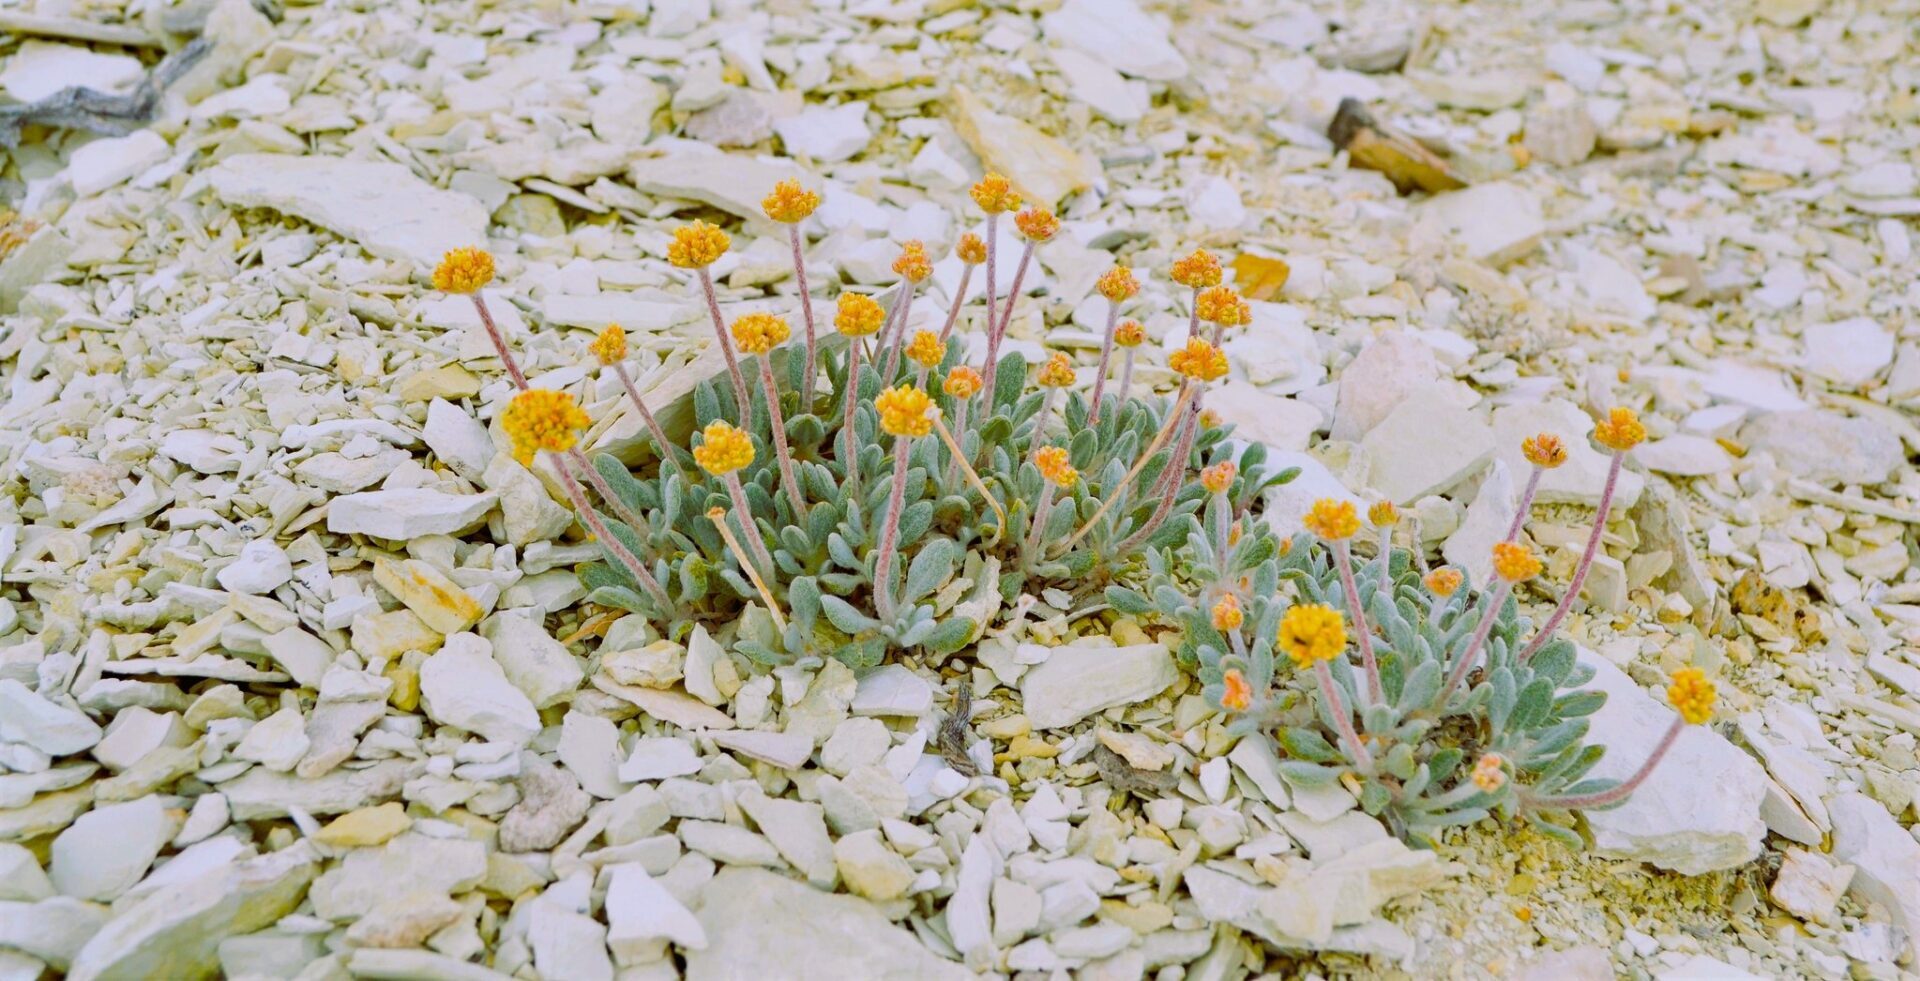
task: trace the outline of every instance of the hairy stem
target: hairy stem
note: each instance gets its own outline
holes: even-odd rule
[[[963,273],[951,304],[950,309],[939,335],[939,339],[943,345],[947,342],[956,325],[961,308],[965,301],[971,276],[975,267],[969,262],[963,266]]]
[[[1325,661],[1316,661],[1314,668],[1314,673],[1323,699],[1335,723],[1339,737],[1356,766],[1364,774],[1370,774],[1374,768],[1371,756],[1355,730],[1351,715]]]
[[[858,464],[855,451],[855,428],[854,424],[859,383],[861,339],[853,338],[848,346],[848,364],[846,376],[842,384],[844,405],[842,421],[843,448],[841,456],[845,485],[848,495],[857,494],[858,478]]]
[[[764,567],[768,576],[773,574],[775,566],[754,519],[737,472],[729,472],[724,477],[728,492],[745,539],[756,563]]]
[[[1124,355],[1123,364],[1117,395],[1118,400],[1123,404],[1130,394],[1132,377],[1135,361],[1135,349],[1127,348]]]
[[[962,449],[950,430],[945,425],[943,421],[936,415],[933,421],[935,430],[958,462],[962,472],[974,490],[980,494],[984,502],[990,506],[997,516],[1001,533],[1005,532],[1008,520],[1006,512],[988,490],[969,461],[965,459]]]
[[[741,371],[720,309],[710,273],[706,267],[701,267],[696,270],[700,286],[713,323],[717,340],[726,362],[736,401],[739,425],[745,426],[750,423],[751,415],[744,377]]]
[[[1174,505],[1185,472],[1194,434],[1198,425],[1186,425],[1182,430],[1166,472],[1177,472],[1176,476],[1166,481],[1160,493],[1160,500],[1151,516],[1145,524],[1117,546],[1114,555],[1125,556],[1135,547],[1145,542],[1162,524]],[[1202,399],[1197,395],[1189,405],[1188,415],[1197,419]]]
[[[621,521],[638,535],[644,533],[648,527],[643,518],[614,493],[603,477],[591,463],[581,450],[576,447],[567,452],[568,459],[585,474],[587,482],[595,491],[614,511]]]
[[[1192,396],[1192,390],[1184,385],[1160,430],[1145,449],[1135,464],[1112,489],[1106,492],[1101,507],[1067,540],[1060,547],[1060,552],[1069,549],[1089,532],[1122,495],[1124,491],[1143,469],[1181,420],[1186,401]]]
[[[908,318],[915,295],[917,284],[909,280],[903,280],[904,293],[889,313],[893,324],[890,332],[882,331],[887,349],[887,361],[882,375],[883,383],[890,383],[895,375],[904,345]]]
[[[1432,706],[1434,712],[1443,712],[1451,696],[1471,670],[1486,642],[1502,608],[1511,593],[1512,584],[1504,580],[1500,580],[1482,611],[1480,620],[1472,637],[1448,677]]]
[[[1333,551],[1361,656],[1366,681],[1369,704],[1380,704],[1384,698],[1377,663],[1372,644],[1371,634],[1353,571],[1349,543],[1345,539],[1333,542]]]
[[[1036,448],[1041,445],[1044,438],[1044,430],[1049,420],[1060,389],[1048,387],[1044,395],[1042,405],[1036,417],[1029,443],[1029,448]]]
[[[1592,529],[1582,556],[1566,589],[1554,611],[1519,656],[1520,663],[1525,663],[1547,642],[1569,613],[1571,606],[1580,592],[1602,539],[1625,456],[1624,451],[1616,451],[1613,455]]]
[[[777,602],[753,562],[749,561],[739,542],[726,523],[726,509],[715,506],[707,511],[707,516],[721,535],[728,549],[745,573],[767,607],[777,629],[783,634],[786,629],[786,620]]]
[[[1103,336],[1101,355],[1092,396],[1092,403],[1087,423],[1090,427],[1097,423],[1100,415],[1116,328],[1119,305],[1116,301],[1109,304],[1109,312]]]
[[[894,446],[894,466],[888,501],[879,541],[873,585],[875,608],[880,620],[889,625],[897,621],[897,613],[891,593],[891,575],[903,502],[910,437],[896,435]]]
[[[989,347],[984,370],[985,391],[988,405],[987,414],[991,415],[991,404],[995,376],[997,345],[992,339],[996,308],[997,213],[989,213],[986,218],[986,332],[988,336]]]
[[[576,515],[586,526],[588,530],[649,595],[664,613],[672,609],[672,605],[665,591],[639,558],[614,536],[590,505],[580,484],[572,470],[571,461],[563,457],[558,468],[563,478],[562,482],[574,507]]]
[[[504,364],[515,388],[519,391],[526,391],[529,387],[525,376],[510,350],[502,333],[497,326],[480,291],[476,291],[468,295],[493,346]]]
[[[1518,536],[1527,519],[1544,471],[1541,467],[1534,465],[1531,470],[1515,514],[1503,540],[1514,541]]]
[[[1029,532],[1021,546],[1020,559],[1020,567],[1023,572],[1028,571],[1032,552],[1038,546],[1046,521],[1046,515],[1053,505],[1054,485],[1048,481],[1043,481],[1043,487],[1030,522]]]
[[[792,505],[796,522],[802,521],[806,514],[806,505],[795,472],[784,428],[784,419],[769,353],[759,358],[761,380],[768,408],[771,433],[784,488]]]
[[[630,401],[639,412],[665,463],[671,466],[684,482],[692,484],[680,458],[680,448],[668,440],[662,428],[645,403],[624,363],[617,362],[612,365]]]
[[[803,318],[805,337],[805,357],[802,382],[800,407],[803,413],[811,413],[813,409],[813,396],[817,367],[816,326],[804,264],[802,238],[799,223],[789,225],[789,236]]]
[[[959,446],[949,444],[950,455],[941,483],[941,492],[944,494],[948,492],[956,472],[961,463],[961,452]],[[967,415],[971,398],[956,399],[955,414],[955,428],[965,433],[967,424]]]
[[[1686,726],[1684,719],[1676,718],[1640,768],[1625,781],[1608,790],[1591,794],[1568,796],[1523,798],[1528,805],[1536,808],[1574,810],[1598,808],[1612,805],[1627,798],[1646,780],[1673,746]]]

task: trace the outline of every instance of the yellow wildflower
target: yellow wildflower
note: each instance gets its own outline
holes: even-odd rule
[[[1130,348],[1137,347],[1145,341],[1144,327],[1136,320],[1126,320],[1117,325],[1114,337],[1115,343],[1124,348]]]
[[[1376,527],[1385,527],[1395,525],[1399,520],[1399,515],[1395,506],[1390,500],[1381,500],[1370,505],[1367,514],[1369,523]]]
[[[776,222],[791,224],[803,221],[815,211],[821,200],[817,193],[807,190],[797,180],[789,179],[778,182],[762,202],[762,208],[767,217]]]
[[[1225,376],[1228,370],[1228,362],[1225,353],[1202,338],[1191,336],[1183,348],[1172,353],[1169,358],[1169,366],[1175,371],[1191,379],[1203,382],[1210,382]]]
[[[1063,488],[1070,488],[1078,481],[1078,470],[1070,465],[1067,448],[1055,446],[1047,446],[1035,451],[1034,456],[1035,465],[1046,480]]]
[[[1352,502],[1330,498],[1321,498],[1314,502],[1303,519],[1304,527],[1326,541],[1338,541],[1353,537],[1359,531],[1359,522],[1355,506]]]
[[[1129,267],[1117,264],[1101,276],[1097,282],[1097,288],[1100,294],[1110,301],[1117,303],[1125,300],[1137,294],[1140,288],[1137,280]]]
[[[925,437],[932,429],[931,401],[926,392],[904,383],[894,388],[882,391],[875,397],[874,404],[879,413],[881,430],[897,437]]]
[[[1205,408],[1200,413],[1197,420],[1200,428],[1205,429],[1215,428],[1222,423],[1222,419],[1218,412],[1211,408]]]
[[[1453,595],[1463,583],[1463,576],[1461,572],[1450,567],[1442,567],[1431,570],[1423,580],[1428,589],[1436,595],[1444,598]]]
[[[722,420],[713,420],[702,430],[702,444],[692,450],[696,462],[711,475],[722,476],[740,470],[754,461],[755,453],[750,437],[745,431]]]
[[[965,264],[976,265],[984,262],[986,258],[986,245],[979,235],[969,232],[962,235],[955,249],[955,253]]]
[[[1201,472],[1200,479],[1203,486],[1208,492],[1215,494],[1224,493],[1229,488],[1237,473],[1237,464],[1227,461],[1206,467]]]
[[[1202,290],[1195,301],[1197,314],[1201,320],[1227,327],[1243,326],[1242,311],[1243,304],[1230,287],[1214,286]]]
[[[1244,623],[1244,614],[1235,595],[1229,593],[1221,598],[1211,609],[1211,624],[1217,631],[1224,632],[1238,629]]]
[[[628,351],[625,333],[622,327],[616,323],[610,323],[596,338],[589,349],[601,365],[611,365],[622,361],[627,357]]]
[[[432,284],[435,289],[446,293],[469,294],[477,292],[491,282],[495,274],[495,263],[490,253],[478,247],[460,247],[446,252],[432,274]]]
[[[1347,637],[1343,614],[1329,606],[1320,604],[1299,604],[1290,608],[1284,616],[1279,627],[1278,642],[1298,668],[1305,669],[1338,656],[1346,647]]]
[[[944,390],[951,396],[961,399],[969,398],[980,391],[984,384],[984,380],[978,371],[966,365],[957,365],[949,373],[944,384]]]
[[[1060,388],[1072,385],[1075,379],[1075,373],[1071,359],[1066,353],[1055,351],[1038,372],[1038,381],[1041,386]]]
[[[1017,209],[1021,202],[1020,194],[1012,190],[1010,181],[1005,177],[997,173],[989,173],[972,186],[970,193],[974,202],[988,214],[995,214]]]
[[[1499,754],[1488,753],[1481,756],[1472,769],[1471,778],[1472,783],[1483,792],[1490,793],[1498,791],[1508,781],[1504,769],[1504,760]]]
[[[1244,712],[1251,706],[1252,692],[1250,684],[1239,669],[1228,669],[1222,678],[1224,689],[1221,699],[1222,707],[1230,711]]]
[[[1544,469],[1557,468],[1567,461],[1567,450],[1565,444],[1557,435],[1543,432],[1525,439],[1522,444],[1523,457],[1530,463]]]
[[[929,369],[937,367],[944,358],[946,351],[946,345],[935,332],[924,330],[916,332],[905,349],[906,356],[923,367]]]
[[[1059,220],[1050,210],[1042,207],[1034,207],[1018,213],[1015,218],[1015,223],[1019,231],[1028,239],[1036,243],[1041,243],[1049,240],[1058,232]]]
[[[680,268],[702,268],[712,264],[728,251],[731,241],[726,232],[714,225],[704,221],[697,220],[675,230],[668,248],[668,257],[671,264]]]
[[[739,350],[747,354],[764,355],[789,338],[791,334],[790,326],[785,319],[765,312],[754,312],[742,316],[733,323],[731,330],[734,341]]]
[[[1716,687],[1700,670],[1689,667],[1674,671],[1667,693],[1670,702],[1687,724],[1703,724],[1711,718],[1717,697]]]
[[[1217,257],[1203,249],[1197,249],[1187,256],[1175,261],[1172,266],[1171,276],[1176,283],[1191,288],[1202,289],[1219,285],[1223,277],[1223,269]]]
[[[568,393],[547,389],[533,389],[517,393],[502,413],[500,422],[511,442],[515,458],[527,466],[538,451],[565,452],[577,446],[578,431],[590,425],[591,420]]]
[[[901,253],[892,264],[892,270],[906,280],[915,283],[923,281],[931,275],[932,267],[922,243],[916,240],[909,240],[903,244]]]
[[[846,291],[839,296],[834,322],[837,330],[841,333],[851,337],[870,336],[880,330],[886,320],[886,310],[870,296]]]
[[[1594,435],[1595,439],[1603,445],[1618,452],[1629,451],[1647,438],[1647,431],[1632,408],[1616,407],[1611,410],[1608,419],[1597,422]]]
[[[1542,570],[1542,563],[1526,546],[1516,542],[1498,542],[1492,548],[1494,573],[1507,583],[1519,583],[1539,575]]]

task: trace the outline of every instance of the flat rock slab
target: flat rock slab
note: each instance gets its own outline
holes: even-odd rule
[[[891,924],[876,906],[852,896],[825,893],[776,874],[757,869],[729,868],[718,873],[704,889],[698,918],[709,942],[704,950],[686,950],[687,981],[730,981],[742,978],[834,979],[847,978],[912,978],[921,981],[963,981],[974,976],[962,966],[933,955],[909,931]]]
[[[1826,802],[1833,822],[1833,859],[1856,865],[1850,889],[1861,899],[1884,907],[1892,914],[1907,939],[1909,954],[1920,959],[1920,845],[1900,826],[1880,803],[1860,793],[1847,793]]]
[[[628,168],[628,177],[637,189],[648,194],[682,198],[710,205],[745,219],[768,231],[774,228],[761,209],[761,200],[779,181],[793,179],[816,188],[819,180],[789,161],[767,160],[732,154],[682,153],[636,161]]]
[[[1065,728],[1107,708],[1143,701],[1166,689],[1178,678],[1178,671],[1166,647],[1160,643],[1124,647],[1062,647],[1054,649],[1044,662],[1025,675],[1020,686],[1026,714],[1036,729]]]
[[[215,194],[229,206],[269,208],[305,220],[356,242],[374,256],[432,267],[453,247],[485,245],[488,214],[483,204],[466,194],[435,188],[399,164],[338,158],[243,153],[223,161],[205,174]]]

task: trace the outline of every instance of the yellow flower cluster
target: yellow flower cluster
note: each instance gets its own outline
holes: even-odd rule
[[[1169,366],[1175,371],[1191,379],[1203,382],[1210,382],[1225,376],[1228,370],[1228,362],[1224,352],[1201,337],[1191,337],[1183,348],[1175,351],[1169,356]]]
[[[905,349],[905,355],[914,362],[929,370],[938,366],[945,356],[946,346],[935,332],[924,330],[917,331]]]
[[[1632,449],[1647,438],[1647,431],[1632,408],[1616,407],[1610,411],[1608,418],[1597,422],[1594,435],[1595,439],[1603,445],[1618,452],[1625,452]]]
[[[901,253],[892,264],[892,270],[906,280],[915,283],[923,281],[932,274],[932,265],[925,251],[924,244],[917,240],[909,240],[903,244]]]
[[[765,355],[791,336],[791,328],[785,319],[765,312],[754,312],[742,316],[733,323],[731,330],[736,346],[746,354]]]
[[[1202,290],[1198,295],[1195,308],[1200,319],[1226,327],[1243,326],[1251,310],[1230,287],[1214,286]]]
[[[1453,595],[1463,583],[1464,577],[1460,571],[1449,567],[1441,567],[1430,571],[1423,580],[1428,589],[1436,595],[1444,598]]]
[[[1307,669],[1317,663],[1333,659],[1345,649],[1347,637],[1343,614],[1329,606],[1321,604],[1296,604],[1282,617],[1277,641],[1299,669]]]
[[[1217,631],[1224,632],[1238,629],[1244,623],[1244,614],[1236,597],[1230,593],[1221,598],[1211,609],[1211,624]]]
[[[1359,520],[1353,502],[1329,498],[1321,498],[1314,502],[1302,521],[1307,530],[1324,540],[1338,541],[1350,538],[1359,532]]]
[[[1034,207],[1018,213],[1015,218],[1015,223],[1019,231],[1032,242],[1041,243],[1049,240],[1058,232],[1059,220],[1050,210],[1040,207]]]
[[[671,264],[680,268],[702,268],[712,264],[728,251],[731,241],[726,232],[713,224],[699,220],[675,229],[668,250],[668,258]]]
[[[1481,792],[1492,793],[1497,791],[1507,783],[1507,776],[1504,770],[1504,760],[1499,754],[1487,753],[1479,758],[1471,772],[1471,781]]]
[[[1126,348],[1137,347],[1145,341],[1144,327],[1136,320],[1126,320],[1117,325],[1114,337],[1115,343],[1121,347]]]
[[[1221,699],[1221,705],[1229,711],[1243,712],[1250,708],[1252,699],[1252,688],[1244,675],[1239,669],[1228,669],[1222,677],[1224,689]]]
[[[881,430],[897,437],[925,437],[931,430],[933,421],[930,414],[931,400],[924,391],[905,383],[883,391],[875,397],[874,404],[879,413]]]
[[[1140,286],[1131,269],[1124,265],[1115,265],[1099,278],[1096,288],[1101,295],[1110,301],[1118,303],[1138,294]]]
[[[624,330],[618,323],[610,323],[596,338],[588,348],[601,365],[611,365],[622,361],[627,357],[628,349]]]
[[[1075,379],[1075,371],[1070,357],[1064,352],[1055,351],[1040,369],[1037,376],[1039,384],[1046,387],[1063,388],[1072,385]]]
[[[745,431],[722,420],[713,420],[702,430],[702,444],[692,450],[696,462],[711,475],[722,476],[737,471],[752,463],[755,453],[750,437]]]
[[[469,294],[477,292],[491,282],[495,274],[494,258],[486,250],[474,247],[461,247],[446,252],[432,274],[432,284],[435,289],[446,293]]]
[[[986,245],[980,236],[971,232],[962,235],[956,247],[955,253],[963,262],[972,265],[976,265],[984,262],[986,258]]]
[[[880,330],[886,318],[886,310],[870,296],[846,291],[839,296],[834,322],[836,329],[841,333],[850,337],[870,336]]]
[[[957,365],[949,372],[943,387],[947,394],[959,399],[969,398],[980,391],[984,384],[984,380],[978,371],[966,365]]]
[[[1717,698],[1716,686],[1699,670],[1691,667],[1680,669],[1674,672],[1667,692],[1670,703],[1688,724],[1703,724],[1711,718]]]
[[[1047,446],[1034,451],[1034,463],[1045,480],[1065,488],[1071,488],[1078,480],[1078,471],[1070,463],[1067,448],[1054,446]]]
[[[1203,468],[1200,479],[1203,486],[1209,493],[1218,494],[1225,493],[1237,474],[1237,465],[1229,460]]]
[[[1012,189],[1010,181],[1003,175],[996,173],[988,173],[978,182],[972,186],[970,193],[973,200],[982,210],[989,214],[996,214],[1020,208],[1021,196]]]
[[[1545,469],[1557,468],[1567,461],[1567,450],[1565,444],[1557,435],[1543,432],[1522,441],[1522,452],[1525,459],[1535,466]]]
[[[1223,277],[1223,269],[1217,257],[1203,249],[1197,249],[1189,255],[1175,261],[1172,265],[1171,276],[1177,284],[1196,289],[1202,289],[1219,285]]]
[[[1523,582],[1540,574],[1543,564],[1526,546],[1516,542],[1498,542],[1492,548],[1493,570],[1499,578],[1509,583]]]
[[[501,425],[511,442],[515,459],[528,466],[538,451],[565,452],[577,446],[578,431],[590,425],[591,420],[567,393],[548,389],[533,389],[517,393],[501,415]]]
[[[1368,519],[1370,524],[1376,527],[1387,527],[1396,524],[1399,520],[1399,514],[1394,504],[1389,500],[1381,500],[1370,505],[1367,514]]]
[[[811,215],[818,207],[821,199],[817,193],[807,190],[797,180],[789,179],[778,182],[762,202],[763,212],[773,221],[788,224],[801,222]]]

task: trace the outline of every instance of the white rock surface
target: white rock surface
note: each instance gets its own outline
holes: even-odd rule
[[[666,941],[686,951],[705,950],[708,945],[707,935],[699,920],[671,893],[664,888],[638,863],[624,863],[610,866],[605,908],[610,925],[607,937],[615,962],[623,967],[655,961],[661,956],[660,941]]]
[[[1576,503],[1597,507],[1611,460],[1589,441],[1595,421],[1576,405],[1563,399],[1550,399],[1545,401],[1502,406],[1492,414],[1495,453],[1514,475],[1516,484],[1523,484],[1532,468],[1522,453],[1522,441],[1543,432],[1559,436],[1567,450],[1567,462],[1542,474],[1536,498],[1539,503]],[[1617,512],[1634,506],[1643,490],[1646,478],[1624,467],[1616,485],[1614,506]]]
[[[1437,195],[1422,207],[1422,219],[1434,223],[1442,234],[1456,239],[1467,256],[1498,266],[1508,264],[1535,251],[1546,231],[1541,205],[1535,194],[1511,181],[1495,181]]]
[[[893,976],[942,981],[963,981],[972,973],[927,951],[907,930],[889,923],[878,908],[856,897],[826,894],[778,875],[753,869],[723,869],[703,891],[699,919],[709,941],[705,949],[687,953],[687,981],[720,981],[724,979],[780,976],[792,971],[794,951],[805,950],[809,969],[826,976],[851,978]]]
[[[1424,497],[1446,491],[1480,471],[1495,456],[1495,434],[1478,413],[1441,400],[1429,389],[1414,393],[1367,433],[1361,443],[1372,461],[1370,481],[1382,497],[1406,506]]]
[[[22,743],[48,755],[57,757],[85,751],[99,742],[103,734],[101,727],[77,710],[50,700],[12,678],[0,678],[0,742]]]
[[[486,244],[487,210],[466,194],[434,188],[399,164],[325,157],[292,156],[281,154],[241,154],[226,158],[206,174],[207,183],[223,201],[233,206],[270,208],[306,220],[357,242],[375,256],[407,261],[429,269],[451,248]]]
[[[1863,794],[1846,793],[1827,801],[1833,824],[1832,858],[1856,867],[1850,889],[1860,898],[1885,907],[1905,936],[1909,956],[1920,957],[1920,844],[1891,817],[1884,806]]]
[[[491,653],[490,645],[482,638],[469,632],[449,637],[439,651],[428,657],[420,670],[421,704],[427,715],[442,724],[458,726],[490,740],[518,744],[528,743],[541,728],[536,708],[522,691],[512,685]]]
[[[271,540],[255,540],[243,547],[238,559],[221,570],[215,577],[222,587],[233,592],[252,595],[268,593],[292,579],[293,567],[284,550]]]
[[[337,497],[329,505],[327,530],[339,534],[366,534],[377,538],[404,540],[435,534],[454,534],[478,524],[493,507],[497,498],[491,494],[458,495],[423,489],[402,489],[364,492]]]
[[[123,137],[96,140],[74,151],[67,170],[67,175],[76,195],[83,197],[91,196],[118,185],[167,159],[172,149],[165,139],[153,130],[143,129]]]
[[[1166,689],[1177,677],[1178,672],[1166,647],[1159,643],[1116,648],[1071,646],[1052,648],[1045,661],[1023,676],[1020,690],[1026,714],[1036,729],[1066,728],[1104,709],[1144,701]]]
[[[871,138],[871,133],[865,121],[867,102],[855,101],[832,107],[812,108],[775,123],[774,128],[789,154],[799,158],[828,163],[842,161],[864,149]]]
[[[1838,321],[1809,325],[1803,330],[1802,343],[1807,368],[1820,377],[1848,386],[1861,385],[1875,378],[1894,361],[1894,334],[1870,317],[1856,317]]]
[[[1166,32],[1156,20],[1132,0],[1069,0],[1057,9],[1043,16],[1041,20],[1048,41],[1076,49],[1125,74],[1160,81],[1171,81],[1185,77],[1188,72],[1188,63],[1167,38]]]

